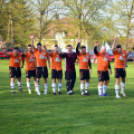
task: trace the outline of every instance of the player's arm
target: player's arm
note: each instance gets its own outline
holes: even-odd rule
[[[95,45],[94,52],[96,56],[98,54],[97,47],[99,44],[98,40],[97,42],[96,40]]]
[[[112,71],[110,62],[108,60],[108,67],[110,71],[111,76],[112,75]]]
[[[115,50],[115,45],[117,37],[115,37],[112,47],[112,52],[114,53],[116,49]]]
[[[9,52],[8,54],[7,52],[7,48],[3,48],[3,51],[5,55],[10,56]]]
[[[48,62],[48,66],[50,69],[50,57],[49,56],[47,58]]]
[[[90,59],[88,62],[88,63],[90,70],[89,70],[91,74],[92,70],[92,64]]]
[[[81,44],[81,40],[82,39],[78,38],[78,43],[76,49],[76,54],[79,55],[80,51],[79,53],[80,42]]]
[[[34,35],[32,34],[30,35],[31,41],[31,46],[33,50],[35,50],[34,41]]]
[[[22,56],[22,63],[21,68],[25,67],[24,66],[24,56]]]
[[[61,53],[58,55],[62,58],[66,58],[66,53]]]
[[[46,45],[43,46],[46,51],[49,56],[50,54],[50,52],[48,50]]]

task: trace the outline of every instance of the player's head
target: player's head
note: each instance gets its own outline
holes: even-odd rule
[[[57,53],[58,53],[58,46],[56,44],[54,47],[54,52]]]
[[[83,54],[86,54],[86,47],[85,46],[81,46],[81,50]]]
[[[106,52],[106,47],[103,45],[101,48],[101,51],[104,55]]]
[[[28,46],[28,51],[31,52],[32,52],[32,48],[30,43]]]
[[[68,45],[67,48],[68,53],[72,53],[72,46],[70,45]]]
[[[118,52],[118,53],[122,53],[122,48],[120,44],[119,43],[116,47],[116,48]]]
[[[19,54],[19,48],[18,47],[14,47],[13,52],[16,56],[17,55]]]
[[[42,46],[40,42],[38,43],[37,44],[37,48],[40,52],[41,50],[41,48]]]

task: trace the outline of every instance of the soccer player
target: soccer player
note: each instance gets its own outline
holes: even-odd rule
[[[96,40],[94,51],[95,54],[97,59],[97,64],[98,80],[99,80],[98,87],[98,96],[102,97],[106,96],[110,96],[105,92],[107,91],[107,87],[109,82],[109,78],[108,67],[110,70],[110,74],[112,74],[111,65],[110,67],[110,62],[108,60],[108,53],[107,55],[105,46],[103,46],[101,47],[101,51],[99,51],[101,52],[97,51],[97,47],[99,44],[98,40],[97,42]]]
[[[73,46],[69,45],[67,47],[67,51],[69,52],[60,54],[58,55],[62,58],[66,58],[66,63],[65,74],[65,78],[67,81],[66,85],[67,89],[67,94],[70,95],[74,94],[73,89],[75,84],[76,78],[75,64],[77,57],[77,55],[74,51],[73,53],[72,47]]]
[[[42,47],[41,43],[39,43],[37,44],[37,48],[35,48],[33,38],[34,40],[34,35],[32,35],[30,36],[31,40],[31,44],[32,48],[34,51],[34,53],[36,57],[37,66],[36,75],[36,90],[38,95],[42,95],[40,93],[39,86],[39,82],[42,74],[44,78],[44,88],[45,86],[44,94],[47,95],[48,84],[47,81],[48,75],[47,62],[48,59],[48,65],[50,69],[50,60],[48,54],[46,50],[42,49]]]
[[[5,47],[3,50],[4,53],[10,57],[9,70],[10,77],[11,79],[10,83],[11,89],[13,94],[15,94],[15,89],[14,91],[15,87],[15,83],[14,85],[15,81],[15,77],[17,77],[18,83],[19,88],[17,89],[21,92],[22,92],[21,83],[21,68],[23,68],[24,64],[24,56],[23,54],[19,52],[19,48],[18,47],[14,47],[13,52],[9,53],[7,53],[7,49]],[[20,64],[22,60],[22,64],[20,69]]]
[[[36,89],[36,57],[33,51],[32,52],[32,48],[31,45],[28,45],[28,52],[25,53],[26,63],[26,72],[27,82],[27,86],[29,94],[31,94],[30,83],[30,78],[33,77],[34,77],[34,84]]]
[[[80,43],[81,43],[81,39],[79,37],[78,42],[78,44],[76,48],[76,52],[79,60],[80,76],[81,82],[80,87],[81,91],[81,95],[86,96],[90,95],[88,91],[90,79],[91,67],[90,54],[88,53],[86,53],[86,48],[85,46],[81,46],[81,50],[82,52],[79,51]],[[84,82],[85,84],[85,93],[84,90]],[[86,79],[86,84],[85,82]]]
[[[113,44],[112,49],[115,60],[115,76],[116,80],[115,87],[116,98],[120,99],[121,97],[119,95],[119,90],[120,76],[122,79],[121,87],[121,92],[120,92],[125,98],[126,96],[126,95],[124,91],[125,89],[125,83],[126,71],[125,71],[127,60],[127,52],[123,50],[122,49],[121,45],[118,44],[115,49],[115,44],[117,37],[116,37]]]
[[[58,80],[58,94],[61,95],[62,80],[62,64],[61,61],[63,59],[59,56],[58,51],[58,47],[59,46],[55,45],[54,50],[53,52],[50,52],[49,56],[51,57],[52,63],[52,85],[53,95],[56,95],[56,77]]]

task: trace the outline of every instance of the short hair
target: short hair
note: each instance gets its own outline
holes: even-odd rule
[[[31,47],[31,44],[29,44],[28,47]]]
[[[19,47],[14,47],[14,50],[19,50]]]
[[[85,46],[81,46],[81,49],[86,48]]]
[[[115,47],[118,48],[122,48],[120,44],[119,44]]]
[[[53,47],[57,47],[58,49],[58,45],[57,44]]]
[[[67,47],[72,47],[72,45],[67,45]]]
[[[36,44],[38,45],[36,46],[42,46],[40,42]]]

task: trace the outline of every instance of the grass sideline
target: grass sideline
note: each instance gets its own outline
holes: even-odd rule
[[[2,60],[0,64],[0,134],[133,134],[134,129],[133,125],[134,121],[134,115],[133,117],[134,109],[134,69],[132,63],[128,63],[126,83],[126,93],[128,97],[117,100],[115,97],[114,84],[115,86],[114,72],[114,68],[113,63],[111,63],[113,72],[113,74],[110,79],[107,93],[111,96],[109,97],[99,98],[97,95],[97,86],[98,82],[96,70],[97,66],[96,64],[92,65],[92,70],[90,86],[89,90],[92,96],[87,97],[81,96],[80,93],[79,67],[80,66],[76,65],[77,76],[77,80],[74,89],[75,95],[71,96],[67,96],[66,91],[66,83],[63,76],[63,86],[62,91],[63,95],[59,96],[60,95],[53,96],[51,86],[51,71],[49,68],[49,75],[48,82],[49,86],[48,91],[48,95],[46,96],[43,94],[44,90],[43,80],[41,80],[40,85],[41,96],[37,96],[37,95],[34,91],[33,80],[31,80],[31,84],[32,94],[29,96],[26,86],[25,69],[22,69],[22,86],[24,93],[18,93],[18,88],[17,81],[15,84],[16,95],[11,94],[9,74],[9,60]],[[64,62],[63,64],[63,70],[64,68]]]

